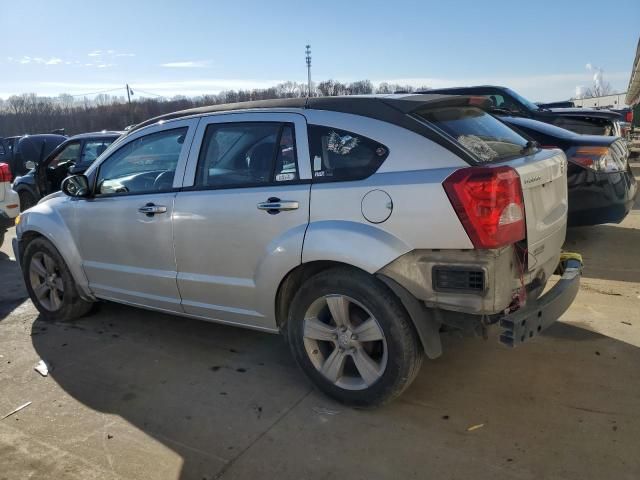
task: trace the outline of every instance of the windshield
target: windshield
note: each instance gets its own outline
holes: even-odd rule
[[[510,89],[507,88],[506,91],[517,100],[523,104],[529,109],[533,111],[536,111],[541,109],[537,106],[537,105],[523,97],[514,91]]]
[[[476,107],[464,107],[457,106],[426,109],[416,114],[434,125],[452,137],[461,145],[473,154],[480,162],[487,163],[501,160],[523,154],[528,145],[527,140],[510,128],[486,112]]]

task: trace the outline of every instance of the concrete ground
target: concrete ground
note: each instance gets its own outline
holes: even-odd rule
[[[640,207],[639,203],[623,224],[569,230],[566,248],[583,253],[586,265],[581,290],[571,310],[545,335],[514,351],[498,345],[495,330],[487,340],[446,336],[444,357],[426,362],[414,385],[393,404],[374,411],[356,411],[336,404],[315,391],[293,363],[283,339],[276,336],[154,313],[112,304],[102,304],[93,315],[71,324],[49,324],[41,321],[25,294],[15,262],[6,244],[0,254],[0,417],[30,400],[31,405],[0,422],[0,479],[253,479],[257,478],[442,479],[640,479]],[[41,357],[54,368],[46,379],[33,370]]]

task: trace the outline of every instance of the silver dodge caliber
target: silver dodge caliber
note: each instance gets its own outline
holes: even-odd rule
[[[435,358],[442,354],[440,331],[445,328],[481,335],[491,323],[501,327],[500,341],[511,348],[532,338],[554,322],[571,305],[579,286],[580,262],[560,257],[566,229],[567,201],[566,159],[560,150],[542,150],[487,113],[482,98],[436,95],[379,96],[310,98],[253,102],[182,111],[143,122],[113,143],[84,174],[66,178],[62,193],[49,196],[21,215],[14,246],[31,299],[45,320],[62,321],[86,315],[96,300],[108,300],[174,314],[286,335],[296,362],[318,388],[340,401],[357,406],[376,406],[399,395],[417,376],[424,356]],[[563,272],[553,287],[541,294],[555,271]]]

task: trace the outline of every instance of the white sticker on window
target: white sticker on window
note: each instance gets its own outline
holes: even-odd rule
[[[494,159],[498,156],[497,152],[491,148],[491,146],[481,138],[475,135],[462,135],[457,138],[459,143],[476,155],[481,161],[486,162],[492,161]]]
[[[314,155],[313,166],[314,171],[320,171],[322,168],[322,161],[320,156],[316,155],[315,157]]]
[[[295,174],[291,173],[283,173],[276,175],[275,180],[278,182],[286,181],[295,180]]]
[[[329,136],[327,144],[327,149],[332,152],[341,155],[346,155],[350,153],[352,149],[357,146],[360,140],[358,137],[353,137],[347,134],[343,136],[338,135],[335,131],[332,131]]]

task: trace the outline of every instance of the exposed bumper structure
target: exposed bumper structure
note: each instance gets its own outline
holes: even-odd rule
[[[559,282],[545,294],[527,304],[525,307],[513,313],[506,315],[499,320],[499,324],[504,330],[500,336],[500,342],[510,347],[514,347],[539,334],[557,321],[573,302],[578,292],[580,284],[581,262],[570,258],[565,265],[565,270]]]

